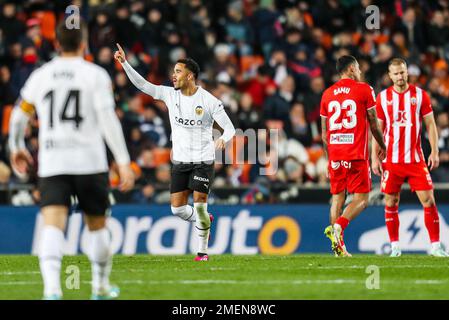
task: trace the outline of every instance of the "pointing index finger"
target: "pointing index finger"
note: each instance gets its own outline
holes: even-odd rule
[[[117,48],[118,46],[119,51],[123,52],[123,50],[121,46],[117,43],[116,42]]]

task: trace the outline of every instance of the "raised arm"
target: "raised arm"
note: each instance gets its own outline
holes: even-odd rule
[[[144,79],[126,60],[126,55],[124,51],[121,46],[117,42],[118,51],[115,51],[114,58],[121,63],[125,72],[132,83],[140,90],[156,99],[159,99],[159,90],[160,92],[159,86],[153,84]]]

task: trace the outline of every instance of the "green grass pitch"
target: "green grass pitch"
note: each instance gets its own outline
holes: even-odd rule
[[[213,255],[209,262],[193,262],[193,256],[155,256],[151,255],[115,256],[111,282],[120,286],[122,299],[193,299],[197,300],[214,299],[261,299],[266,300],[289,299],[449,299],[449,259],[431,257],[423,255],[404,255],[399,258],[390,258],[386,256],[364,255],[355,255],[351,258],[336,258],[330,255],[253,256]],[[0,299],[41,299],[42,286],[37,257],[32,256],[2,255],[0,259]],[[90,295],[90,265],[85,255],[64,257],[62,271],[62,282],[65,299],[88,299]],[[376,270],[378,266],[379,289],[375,289]],[[79,289],[76,289],[76,270],[79,270]],[[66,283],[72,286],[72,290],[66,288]]]

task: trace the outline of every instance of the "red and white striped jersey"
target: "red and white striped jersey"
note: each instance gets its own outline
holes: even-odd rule
[[[421,133],[423,117],[433,113],[429,97],[427,93],[422,89],[410,84],[408,90],[402,93],[396,92],[392,86],[384,90],[377,96],[376,103],[378,118],[384,122],[384,137],[387,148],[387,158],[382,162],[395,163],[417,163],[425,160],[423,154],[421,146]]]

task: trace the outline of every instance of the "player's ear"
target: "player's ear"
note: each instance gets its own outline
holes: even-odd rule
[[[349,67],[351,72],[354,73],[356,72],[356,66],[353,62]]]
[[[88,45],[86,41],[81,41],[80,45],[80,49],[83,53],[83,55],[87,53],[87,51]]]
[[[55,49],[57,52],[61,52],[62,50],[61,51],[61,46],[58,40],[55,40]]]

